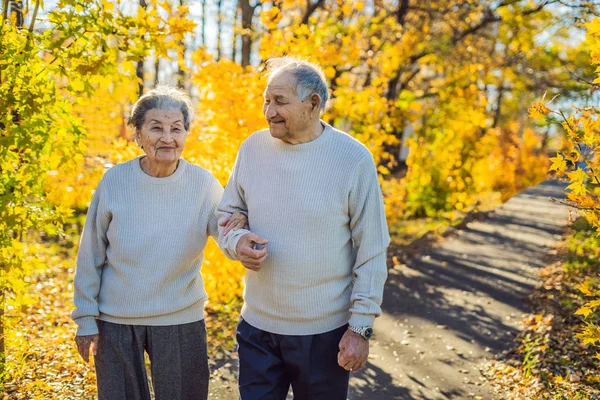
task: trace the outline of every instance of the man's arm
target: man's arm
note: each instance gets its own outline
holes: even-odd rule
[[[236,249],[239,241],[242,236],[251,232],[246,229],[231,230],[225,233],[226,229],[221,223],[229,219],[236,212],[248,213],[243,190],[239,182],[239,173],[241,166],[241,148],[234,165],[232,173],[226,186],[221,200],[217,209],[218,225],[218,245],[226,256],[233,260],[239,260]]]
[[[351,299],[352,300],[350,326],[373,326],[374,319],[381,314],[381,306],[384,285],[387,277],[386,251],[390,242],[382,195],[375,166],[371,158],[358,164],[349,198],[350,225],[354,246],[357,252],[356,260],[353,270],[355,280]]]
[[[215,177],[211,176],[212,181],[209,188],[208,193],[207,207],[209,208],[209,219],[206,232],[208,236],[212,236],[217,242],[219,238],[219,220],[217,216],[217,209],[222,198],[224,190]],[[247,214],[245,213],[236,212],[230,217],[232,218],[222,220],[220,225],[224,228],[223,235],[225,236],[229,230],[236,230],[248,227],[247,220],[248,222]]]
[[[233,260],[238,260],[247,268],[256,271],[260,269],[267,255],[267,249],[265,248],[258,250],[254,248],[256,244],[265,245],[269,242],[247,229],[229,230],[224,226],[224,221],[229,220],[234,213],[239,212],[249,215],[245,200],[244,191],[240,183],[240,172],[242,167],[241,158],[242,149],[240,149],[232,173],[223,193],[223,197],[218,207],[217,215],[218,219],[218,245],[227,257]]]
[[[384,284],[387,277],[386,250],[390,242],[383,204],[383,200],[376,169],[371,157],[358,164],[352,179],[349,200],[350,225],[354,247],[357,253],[355,264],[353,267],[354,283],[351,299],[352,304],[350,310],[351,314],[349,325],[355,327],[372,327],[375,319],[381,312],[381,304]],[[338,364],[349,371],[358,371],[366,365],[368,359],[369,349],[369,341],[349,329],[344,335],[339,343]]]

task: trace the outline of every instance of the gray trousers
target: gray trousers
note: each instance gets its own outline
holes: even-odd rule
[[[156,400],[206,400],[208,396],[209,371],[207,357],[206,329],[204,320],[192,323],[168,326],[144,326],[116,324],[98,320],[99,332],[99,343],[95,363],[99,400],[151,400],[144,358],[144,352],[148,353],[150,360],[152,380]]]

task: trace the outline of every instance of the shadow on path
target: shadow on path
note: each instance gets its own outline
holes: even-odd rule
[[[566,207],[549,201],[549,197],[562,198],[563,186],[560,182],[548,181],[514,196],[504,205],[488,215],[484,221],[474,221],[443,242],[408,258],[400,268],[391,269],[384,293],[383,308],[384,315],[377,320],[372,359],[367,370],[353,377],[350,399],[406,399],[465,398],[480,395],[487,399],[493,397],[478,373],[482,361],[509,347],[521,316],[526,310],[524,299],[538,283],[538,274],[554,244],[560,239],[568,220]]]

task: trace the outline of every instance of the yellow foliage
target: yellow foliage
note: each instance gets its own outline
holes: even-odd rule
[[[556,111],[549,109],[541,101],[534,104],[532,108],[539,113],[545,114],[554,113],[561,116],[565,135],[561,144],[561,151],[552,160],[550,170],[555,171],[559,177],[565,177],[569,183],[566,194],[568,200],[572,206],[581,209],[593,227],[600,233],[600,164],[600,132],[598,118],[598,109],[591,107],[581,108],[574,106],[575,111],[567,116],[561,111]],[[574,313],[583,316],[585,320],[585,326],[576,337],[582,340],[584,344],[597,345],[600,341],[600,328],[592,321],[587,319],[594,315],[596,310],[600,305],[600,298],[597,293],[592,292],[587,284],[581,284],[578,288],[584,295],[595,297],[587,302]],[[591,64],[600,65],[600,43],[597,39],[600,35],[600,19],[596,18],[586,25],[588,32],[588,39],[587,43],[591,48]]]

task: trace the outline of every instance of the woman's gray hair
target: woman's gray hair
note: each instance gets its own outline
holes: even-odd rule
[[[310,96],[317,94],[321,99],[321,111],[327,110],[329,97],[327,82],[323,70],[316,64],[294,57],[284,56],[286,57],[272,58],[266,61],[268,82],[276,75],[282,72],[291,72],[295,80],[293,87],[300,101],[304,101]]]
[[[188,132],[194,115],[193,106],[190,99],[186,93],[172,86],[157,86],[156,88],[149,91],[140,97],[133,107],[127,124],[133,126],[138,132],[144,124],[146,113],[150,110],[154,109],[165,110],[179,110],[183,114],[184,120],[184,129]]]

